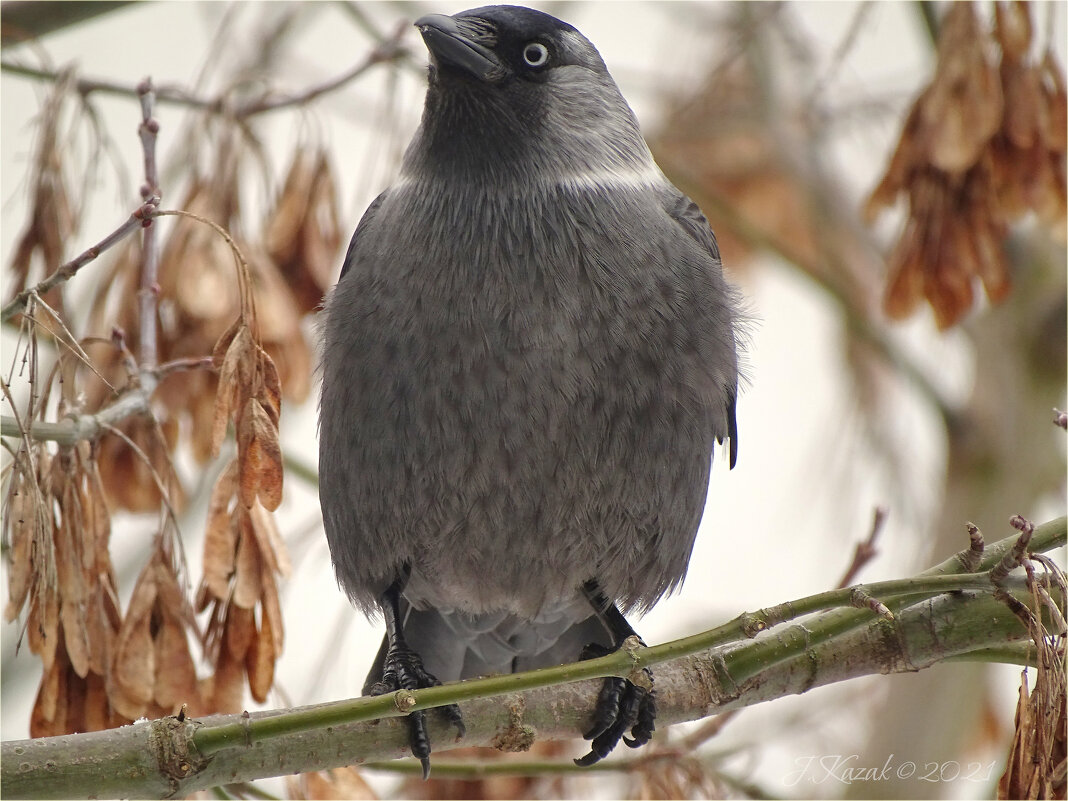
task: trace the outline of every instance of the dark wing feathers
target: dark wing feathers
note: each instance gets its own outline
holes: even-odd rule
[[[719,263],[720,256],[715,236],[707,219],[696,204],[688,197],[676,190],[667,200],[666,208],[669,214],[680,226],[688,234],[704,248]],[[732,388],[728,396],[727,411],[728,436],[730,443],[730,468],[735,466],[737,455],[736,387]]]
[[[352,257],[355,246],[361,233],[372,219],[380,206],[388,191],[388,190],[378,195],[372,203],[368,206],[354,232],[349,244],[338,280],[342,280],[352,264]]]

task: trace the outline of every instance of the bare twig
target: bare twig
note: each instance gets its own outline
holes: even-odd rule
[[[265,95],[235,109],[234,115],[240,118],[288,107],[305,104],[323,95],[336,90],[365,73],[376,65],[397,60],[408,55],[408,50],[400,45],[400,41],[410,26],[405,22],[398,26],[393,35],[373,48],[363,60],[348,71],[317,86],[311,87],[300,93],[272,98]]]
[[[1001,583],[1013,569],[1022,565],[1026,556],[1029,543],[1034,530],[1034,525],[1020,515],[1014,515],[1010,520],[1010,524],[1021,533],[1010,550],[1004,556],[998,564],[991,570],[990,577],[991,582],[997,585]]]
[[[145,203],[131,214],[125,222],[105,238],[70,261],[62,265],[39,283],[22,291],[3,307],[0,317],[0,321],[5,322],[24,309],[29,298],[33,295],[42,295],[55,286],[68,280],[84,266],[121,241],[135,230],[143,225],[153,217],[159,202],[159,197],[147,198]]]
[[[165,376],[171,373],[190,370],[206,369],[212,371],[216,370],[211,356],[205,357],[191,357],[174,359],[156,367],[154,371],[156,377],[161,379]]]
[[[60,314],[54,309],[37,294],[31,294],[33,305],[28,317],[32,325],[37,326],[43,325],[42,321],[36,319],[36,308],[41,308],[54,322],[58,329],[53,329],[46,326],[46,330],[59,340],[65,342],[70,351],[107,386],[112,389],[110,382],[99,372],[75,336],[70,330]],[[36,414],[37,408],[36,404],[31,404],[31,417]],[[48,389],[42,401],[42,406],[47,405]],[[50,381],[45,384],[46,388],[50,386]]]
[[[153,464],[149,456],[128,436],[115,426],[106,424],[102,426],[110,433],[120,438],[142,461],[150,473],[156,486],[167,515],[176,530],[178,526],[177,514],[170,500],[170,494],[165,483]]]
[[[71,415],[56,422],[33,421],[28,430],[29,438],[40,441],[54,441],[62,445],[72,445],[83,440],[96,440],[101,434],[131,416],[148,413],[150,409],[149,397],[151,392],[143,386],[125,392],[113,403],[96,413]],[[5,436],[17,436],[21,434],[20,423],[17,418],[4,415],[0,417],[0,433]]]
[[[966,526],[969,534],[970,544],[969,548],[958,553],[957,556],[965,572],[974,572],[978,570],[980,565],[985,548],[985,543],[983,535],[977,526],[970,522]]]
[[[155,100],[201,109],[217,114],[228,114],[241,118],[287,107],[301,105],[339,88],[359,77],[378,64],[406,59],[410,54],[408,49],[400,45],[400,39],[409,27],[405,22],[392,36],[376,45],[362,61],[343,74],[297,94],[272,97],[265,94],[235,109],[226,95],[213,98],[198,97],[180,86],[162,85],[154,89]],[[74,80],[73,86],[82,96],[97,92],[130,97],[140,97],[139,87],[104,79],[79,78]],[[58,79],[59,72],[31,67],[8,61],[0,61],[0,70],[16,75],[39,80],[54,81]]]
[[[840,589],[851,585],[862,568],[877,555],[876,541],[884,526],[889,511],[884,507],[878,506],[874,509],[872,525],[867,539],[857,544],[855,548],[852,561],[837,586]]]
[[[145,224],[142,245],[141,283],[139,292],[140,328],[140,364],[144,370],[152,370],[158,365],[158,349],[156,313],[159,293],[158,277],[159,259],[158,227],[149,219]],[[151,198],[161,199],[156,161],[156,146],[159,124],[153,115],[155,93],[151,78],[145,78],[137,87],[142,109],[142,121],[138,129],[144,155],[145,183],[140,192],[146,201]]]

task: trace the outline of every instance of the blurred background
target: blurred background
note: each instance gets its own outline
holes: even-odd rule
[[[1013,513],[1042,523],[1065,510],[1065,440],[1049,419],[1065,401],[1065,4],[556,2],[531,4],[572,23],[596,45],[633,108],[664,172],[703,207],[719,239],[725,269],[746,296],[749,312],[736,470],[717,459],[686,585],[634,625],[651,645],[708,629],[741,613],[836,587],[881,506],[888,512],[862,582],[905,577],[967,546],[966,520],[995,540],[1007,536]],[[188,565],[173,572],[189,600],[204,582],[198,620],[174,620],[175,631],[216,633],[190,649],[203,697],[238,709],[297,705],[357,696],[382,633],[350,608],[333,578],[316,495],[315,307],[336,278],[345,246],[366,205],[392,180],[421,112],[426,55],[411,21],[426,12],[456,13],[467,5],[446,3],[110,3],[75,19],[34,4],[4,2],[0,81],[3,301],[115,230],[139,204],[144,171],[136,85],[148,75],[156,86],[160,207],[193,210],[228,229],[248,257],[261,337],[280,374],[283,399],[279,433],[286,488],[272,520],[281,541],[257,556],[267,567],[242,619],[264,638],[276,598],[285,632],[259,705],[245,692],[240,668],[221,702],[220,638],[238,624],[201,576],[219,568],[204,542],[212,520],[211,497],[235,448],[210,456],[216,377],[201,362],[237,315],[240,294],[229,249],[188,220],[160,219],[159,362],[195,367],[166,373],[152,401],[157,427],[123,429],[154,464],[174,463],[166,482],[178,524],[161,523],[159,487],[124,439],[106,436],[80,467],[103,480],[117,607],[126,609],[161,541],[176,537]],[[741,711],[674,776],[583,774],[482,784],[415,784],[381,771],[361,773],[367,785],[285,787],[280,779],[261,783],[270,793],[482,797],[788,797],[983,798],[992,796],[1012,736],[1019,667],[955,663],[912,674],[860,679]],[[58,349],[43,335],[35,352],[40,380],[29,381],[27,340],[15,317],[2,328],[5,416],[34,402],[42,419],[55,419],[55,409],[100,409],[127,374],[113,331],[139,354],[136,236],[107,252],[46,298],[94,363],[60,370],[67,382],[47,404],[38,399]],[[28,612],[12,602],[2,633],[2,727],[5,740],[51,731],[40,707],[41,660],[23,636]],[[940,774],[848,783],[810,761],[836,755],[854,768],[906,763],[959,766]],[[17,439],[5,438],[5,499]],[[167,711],[157,696],[128,710]],[[675,740],[701,724],[673,727]],[[260,517],[260,543],[274,536]]]

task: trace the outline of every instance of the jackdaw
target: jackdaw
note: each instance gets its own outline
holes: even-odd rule
[[[622,612],[646,610],[682,582],[703,510],[714,444],[728,439],[731,467],[736,461],[737,294],[723,279],[716,240],[701,212],[657,168],[631,111],[594,46],[575,28],[547,14],[517,6],[489,6],[450,16],[427,15],[415,22],[431,55],[424,112],[396,182],[374,200],[355,229],[337,284],[324,306],[320,421],[320,495],[326,533],[338,581],[360,611],[384,616],[387,633],[363,691],[378,694],[482,675],[531,669],[609,653],[635,634]],[[654,727],[655,696],[648,681],[605,680],[586,739],[593,741],[583,766],[605,757],[622,738],[633,748],[649,741]],[[412,751],[428,774],[430,746],[422,710],[407,716]],[[459,709],[451,705],[441,710],[464,733]]]

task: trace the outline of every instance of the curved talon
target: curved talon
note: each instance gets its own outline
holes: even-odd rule
[[[633,739],[623,737],[624,743],[631,748],[637,748],[649,742],[655,729],[655,719],[656,711],[655,694],[651,692],[645,695],[639,707],[636,721],[631,731]]]
[[[591,740],[591,751],[583,757],[573,760],[577,766],[586,767],[603,759],[617,746],[621,739],[629,748],[637,748],[649,742],[655,727],[656,706],[654,693],[625,679],[617,677],[608,677],[604,681],[597,699],[592,727],[583,735],[585,740]],[[589,644],[582,652],[582,659],[594,658],[611,653],[611,649],[595,644]],[[650,687],[653,680],[651,671],[644,669]],[[629,729],[632,737],[623,736]]]
[[[418,655],[408,648],[397,647],[389,649],[384,660],[381,679],[366,690],[369,695],[376,696],[400,690],[415,690],[442,685],[437,678],[425,670]],[[413,756],[420,760],[424,781],[429,777],[431,748],[425,710],[416,710],[405,716],[409,737],[409,746]],[[457,727],[459,739],[467,734],[459,707],[455,703],[438,708],[448,721]]]
[[[624,680],[616,677],[609,677],[604,680],[596,702],[594,723],[591,727],[583,736],[585,740],[594,740],[610,728],[617,718],[622,696],[626,689]]]

